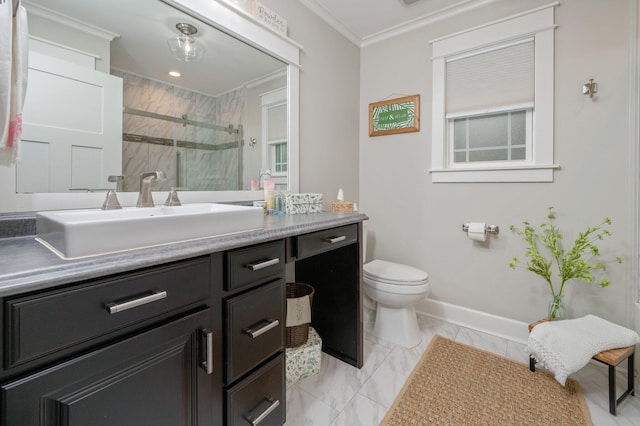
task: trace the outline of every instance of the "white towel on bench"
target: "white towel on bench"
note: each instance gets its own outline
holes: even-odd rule
[[[600,352],[616,348],[626,347],[640,343],[640,336],[634,331],[610,322],[594,315],[588,315],[575,319],[544,322],[537,325],[533,328],[529,336],[526,351],[544,367],[553,373],[557,381],[564,386],[568,376],[584,367],[592,357]]]

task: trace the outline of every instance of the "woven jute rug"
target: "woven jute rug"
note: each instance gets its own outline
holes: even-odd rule
[[[435,336],[410,376],[381,424],[389,426],[422,425],[564,425],[568,426],[591,425],[591,418],[578,384],[572,380],[568,380],[563,388],[551,375],[539,370],[534,373],[529,370],[527,365],[466,345],[458,343],[440,336]]]

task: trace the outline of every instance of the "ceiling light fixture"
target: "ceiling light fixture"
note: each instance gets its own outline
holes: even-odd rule
[[[206,49],[191,36],[197,33],[196,27],[190,24],[184,23],[179,23],[175,26],[181,33],[181,34],[168,40],[168,43],[172,52],[177,59],[184,62],[190,62],[199,61],[203,56],[205,50]]]
[[[173,77],[181,77],[181,73],[177,71],[169,71],[169,73],[168,74]]]

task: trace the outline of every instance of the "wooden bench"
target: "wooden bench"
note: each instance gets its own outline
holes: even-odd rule
[[[634,395],[634,360],[635,346],[617,348],[601,352],[593,356],[592,358],[608,366],[609,382],[609,410],[612,415],[616,415],[618,404],[624,400],[629,395]],[[616,400],[616,367],[626,359],[628,359],[627,390]],[[548,321],[547,319],[542,319],[528,325],[529,332],[538,324]],[[531,371],[535,373],[535,368],[536,360],[531,356],[529,366]]]

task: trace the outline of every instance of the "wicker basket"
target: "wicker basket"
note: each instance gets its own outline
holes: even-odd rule
[[[343,212],[352,213],[353,211],[353,202],[339,202],[337,201],[332,203],[332,211],[335,212]]]
[[[286,327],[286,347],[291,348],[299,346],[307,342],[308,338],[310,323],[290,327]],[[309,295],[310,306],[311,306],[314,293],[314,288],[308,284],[300,283],[286,283],[286,298],[289,299],[297,298]]]

